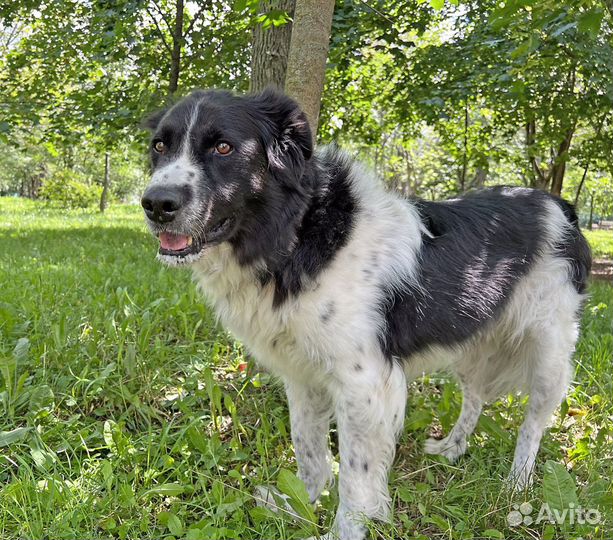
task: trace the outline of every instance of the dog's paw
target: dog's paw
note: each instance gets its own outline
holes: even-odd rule
[[[507,490],[511,492],[523,492],[529,489],[533,483],[533,477],[532,470],[524,467],[520,470],[512,470],[508,477],[506,478],[504,483]]]
[[[427,439],[424,445],[424,451],[428,454],[445,456],[451,463],[455,461],[466,452],[467,444],[465,437],[459,440],[451,440],[447,437],[439,440],[431,438]]]

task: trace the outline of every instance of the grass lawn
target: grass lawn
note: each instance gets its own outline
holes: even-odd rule
[[[584,230],[583,232],[588,239],[592,248],[593,254],[595,258],[600,258],[613,259],[613,230],[592,230],[594,231]]]
[[[239,343],[217,326],[196,291],[188,272],[164,269],[153,259],[157,243],[147,235],[137,207],[114,207],[104,215],[46,209],[29,201],[4,198],[0,202],[0,539],[129,538],[246,539],[303,538],[329,527],[337,500],[333,487],[314,511],[301,503],[302,496],[286,471],[295,471],[286,403],[280,385],[252,364]],[[481,418],[467,455],[454,465],[424,455],[420,448],[431,427],[447,431],[459,413],[461,400],[456,387],[440,375],[412,383],[405,428],[390,482],[395,511],[392,525],[372,524],[375,538],[613,538],[613,286],[595,282],[585,313],[573,389],[543,441],[535,485],[529,493],[511,496],[503,488],[502,479],[509,471],[523,403],[510,397],[490,405]],[[523,502],[531,502],[534,522],[543,502],[568,508],[569,502],[601,512],[601,525],[581,524],[567,516],[563,525],[525,522],[512,528],[506,517]],[[299,520],[255,507],[253,496],[255,485],[278,483],[281,489],[293,492]],[[596,252],[610,249],[598,233],[590,234]]]

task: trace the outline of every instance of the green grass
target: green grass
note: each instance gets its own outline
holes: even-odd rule
[[[256,508],[252,494],[258,484],[276,484],[281,469],[295,470],[285,401],[280,386],[250,362],[240,344],[216,325],[186,272],[164,269],[154,260],[155,242],[146,233],[137,207],[114,207],[106,215],[46,209],[29,201],[0,198],[0,538],[219,538],[300,538],[327,529],[338,498],[333,487],[316,509],[317,525]],[[512,497],[502,488],[512,457],[515,432],[521,420],[521,403],[509,397],[486,408],[466,456],[455,465],[424,455],[420,448],[433,423],[448,431],[459,411],[461,396],[441,377],[431,377],[412,384],[405,428],[390,482],[395,511],[392,525],[372,524],[377,538],[610,538],[613,534],[613,447],[611,421],[613,414],[613,338],[611,334],[613,287],[594,283],[584,317],[574,387],[543,442],[536,484],[530,492]],[[530,500],[536,509],[553,495],[543,492],[543,476],[555,489],[568,469],[570,482],[562,491],[563,498],[576,491],[579,505],[600,509],[606,521],[600,526],[527,524],[512,529],[505,519],[515,504]]]
[[[613,230],[595,230],[591,231],[587,230],[582,230],[590,243],[594,257],[600,258],[613,259]]]

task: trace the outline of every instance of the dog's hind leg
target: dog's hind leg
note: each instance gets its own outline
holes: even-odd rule
[[[481,413],[483,402],[476,390],[469,383],[463,382],[462,386],[463,394],[463,398],[461,412],[459,417],[451,431],[445,438],[438,440],[430,437],[425,443],[424,448],[425,452],[429,454],[441,455],[453,462],[466,452],[467,444],[467,439],[473,432]]]
[[[377,362],[363,362],[360,370],[339,374],[338,388],[335,393],[336,413],[340,447],[339,506],[332,534],[342,540],[361,540],[366,536],[365,518],[387,520],[389,515],[388,473],[394,459],[397,436],[403,425],[407,394],[406,379],[400,366],[396,363],[389,364],[382,358]]]
[[[304,483],[312,503],[318,498],[326,484],[331,478],[331,456],[328,442],[329,434],[329,425],[333,412],[332,398],[326,390],[322,388],[317,389],[292,381],[286,381],[285,386],[290,412],[291,434],[298,466],[298,475]]]
[[[534,367],[531,373],[530,394],[526,415],[524,421],[520,427],[511,471],[508,482],[511,488],[521,491],[531,484],[533,471],[542,435],[554,412],[561,402],[566,392],[571,376],[571,358],[574,340],[565,339],[558,337],[560,339],[539,339],[539,345],[535,344],[533,353]],[[576,330],[569,328],[567,334],[576,335]]]

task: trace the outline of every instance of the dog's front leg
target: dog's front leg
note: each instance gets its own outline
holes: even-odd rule
[[[316,389],[311,386],[292,381],[286,381],[285,385],[290,412],[291,434],[298,466],[298,475],[304,483],[312,503],[317,500],[326,484],[331,478],[331,456],[328,442],[329,434],[329,425],[333,412],[332,400],[330,394],[323,388]]]
[[[386,363],[383,358],[378,363],[369,368],[365,365],[361,370],[346,374],[336,400],[336,414],[339,434],[340,460],[339,488],[340,502],[331,537],[337,537],[341,540],[361,540],[366,536],[365,518],[387,520],[389,516],[388,472],[394,459],[397,435],[403,426],[407,392],[405,375],[398,365]]]

